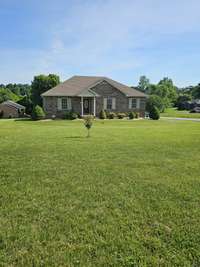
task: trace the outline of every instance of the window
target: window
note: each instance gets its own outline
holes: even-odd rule
[[[62,110],[67,110],[68,108],[68,102],[66,98],[62,98]]]
[[[145,99],[140,99],[140,107],[141,109],[145,109],[146,103]]]
[[[112,99],[113,98],[109,97],[107,99],[107,108],[108,110],[112,109]]]
[[[135,109],[136,107],[137,109],[137,99],[136,98],[132,98],[132,103],[131,108]]]

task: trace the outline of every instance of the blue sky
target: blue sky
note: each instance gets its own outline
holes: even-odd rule
[[[59,0],[0,0],[0,83],[18,82],[25,83],[30,83],[34,75],[56,73],[64,80],[73,75],[102,75],[107,76],[130,85],[136,85],[140,76],[145,75],[154,83],[159,81],[162,77],[167,76],[173,79],[178,86],[185,86],[200,83],[200,0],[170,0],[166,1],[158,0]]]

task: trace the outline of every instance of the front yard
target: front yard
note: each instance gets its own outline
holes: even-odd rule
[[[127,266],[200,266],[200,178],[199,171],[200,155],[199,151],[200,143],[200,123],[196,122],[174,121],[150,121],[146,120],[130,121],[96,121],[91,131],[91,138],[85,138],[86,132],[82,121],[41,121],[35,122],[25,121],[1,120],[0,126],[0,266]]]

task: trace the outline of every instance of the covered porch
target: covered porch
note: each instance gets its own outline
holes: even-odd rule
[[[82,117],[86,115],[93,115],[95,118],[96,114],[96,98],[100,96],[99,95],[93,91],[89,89],[87,91],[83,92],[82,93],[77,96],[79,96],[81,101],[80,100],[81,108],[81,115]]]

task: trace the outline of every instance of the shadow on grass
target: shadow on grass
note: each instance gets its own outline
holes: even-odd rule
[[[63,138],[67,139],[87,139],[87,137],[85,136],[67,136]]]
[[[16,122],[26,121],[30,121],[28,122],[34,121],[30,118],[17,118],[13,120]]]

